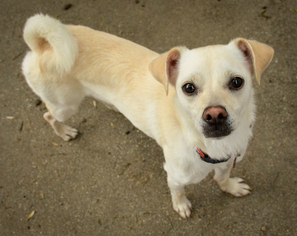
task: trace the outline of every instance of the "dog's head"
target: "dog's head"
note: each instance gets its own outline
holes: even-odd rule
[[[152,74],[164,87],[167,95],[169,88],[169,84],[175,87],[177,97],[185,112],[191,119],[194,123],[195,127],[207,138],[219,138],[227,136],[236,130],[246,111],[253,106],[251,100],[253,95],[252,84],[252,78],[255,78],[260,85],[261,75],[270,63],[274,54],[274,50],[268,45],[255,41],[239,38],[231,41],[228,45],[221,45],[209,46],[190,50],[184,47],[177,47],[172,49],[168,52],[161,55],[150,64],[150,70]]]

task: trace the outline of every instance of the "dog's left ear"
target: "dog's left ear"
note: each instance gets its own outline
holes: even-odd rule
[[[181,54],[188,48],[182,47],[176,47],[174,48],[173,48],[169,51],[163,54],[162,54],[151,62],[149,66],[149,70],[156,80],[160,82],[164,86],[166,93],[168,96],[169,84],[175,85],[178,76],[179,70],[179,64],[181,56]]]
[[[238,38],[234,40],[230,43],[235,43],[235,44],[241,51],[247,60],[250,66],[251,73],[255,76],[256,80],[260,86],[261,76],[262,74],[267,67],[268,67],[272,60],[274,53],[274,49],[271,47],[265,44],[261,43],[257,41],[244,39],[245,38]]]

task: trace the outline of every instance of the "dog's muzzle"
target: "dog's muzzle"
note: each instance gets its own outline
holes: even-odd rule
[[[215,106],[217,107],[209,107],[204,110],[202,117],[204,122],[203,127],[203,132],[206,138],[218,138],[223,137],[229,135],[232,131],[232,127],[230,123],[228,118],[228,114],[225,108],[220,106]]]

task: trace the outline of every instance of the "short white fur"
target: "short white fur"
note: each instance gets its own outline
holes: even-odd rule
[[[27,53],[22,65],[23,73],[29,85],[45,104],[48,110],[44,116],[58,136],[68,141],[76,137],[78,131],[62,123],[75,114],[84,96],[91,96],[113,107],[124,115],[138,128],[157,141],[164,151],[165,161],[164,168],[167,172],[168,182],[172,197],[173,207],[182,217],[189,218],[193,206],[186,197],[184,189],[186,185],[199,182],[215,169],[215,178],[222,190],[237,196],[243,196],[250,193],[250,187],[239,178],[229,178],[235,157],[239,162],[243,157],[252,134],[252,126],[255,120],[254,93],[252,87],[253,77],[260,83],[260,77],[271,61],[274,51],[270,46],[254,41],[240,38],[232,40],[228,45],[218,45],[190,50],[184,47],[176,47],[161,55],[127,40],[82,26],[65,25],[51,17],[39,14],[28,19],[24,29],[24,38],[31,51]],[[204,121],[202,117],[204,110],[212,106],[223,106],[228,113],[233,131],[229,135],[218,138],[206,138],[203,129]],[[227,163],[213,164],[204,162],[195,151],[198,147],[215,159],[231,157]],[[232,91],[227,87],[232,76],[241,76],[245,82],[243,88],[238,91]],[[185,96],[181,87],[187,82],[195,83],[198,93],[194,96]]]

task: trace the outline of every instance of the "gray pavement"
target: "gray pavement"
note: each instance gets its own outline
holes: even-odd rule
[[[296,153],[297,121],[297,79],[296,75],[297,49],[297,0],[232,1],[222,0],[186,0],[182,1],[132,0],[93,1],[73,0],[48,1],[36,0],[1,0],[0,5],[0,194],[0,236],[21,235],[281,235],[297,235],[297,157]],[[173,211],[165,173],[162,167],[164,161],[161,148],[152,140],[133,127],[127,119],[97,102],[95,108],[92,98],[85,99],[80,110],[68,123],[80,130],[80,137],[70,142],[65,142],[54,134],[51,128],[42,117],[45,108],[27,85],[21,73],[20,67],[23,57],[28,49],[22,38],[22,28],[27,18],[40,11],[56,17],[65,23],[84,25],[126,38],[159,52],[163,52],[178,44],[191,48],[213,44],[223,44],[239,36],[257,40],[271,45],[275,50],[275,56],[272,63],[263,76],[261,86],[255,84],[258,109],[254,137],[243,161],[237,165],[231,174],[244,178],[253,190],[252,194],[243,198],[234,198],[220,191],[210,175],[199,184],[187,187],[187,195],[193,206],[192,218],[184,221]],[[64,6],[70,3],[71,7],[65,11]]]

